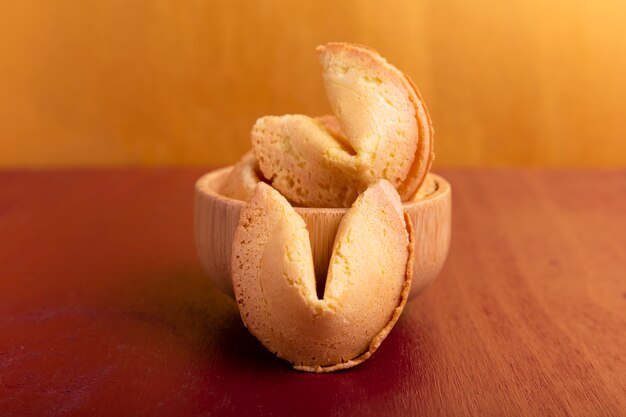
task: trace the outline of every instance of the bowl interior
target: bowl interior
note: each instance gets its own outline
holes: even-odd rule
[[[227,167],[205,174],[196,182],[194,220],[194,227],[196,246],[201,263],[211,279],[221,290],[232,296],[231,267],[232,244],[235,231],[239,221],[239,215],[246,202],[223,196],[218,192],[232,167]],[[414,200],[403,203],[405,211],[411,218],[416,235],[413,262],[413,280],[410,298],[415,296],[435,278],[442,266],[447,255],[450,239],[451,211],[451,191],[449,183],[439,175],[429,174],[428,193],[418,193]],[[328,267],[337,230],[347,208],[312,208],[295,206],[295,210],[305,221],[309,235],[318,288],[324,288]]]
[[[218,192],[233,167],[229,166],[211,172],[205,175],[198,180],[197,186],[203,192],[230,204],[241,205],[242,207],[245,203],[244,201],[227,197]],[[405,209],[419,205],[425,204],[444,195],[449,189],[449,183],[437,174],[429,173],[422,188],[427,185],[428,189],[425,193],[417,192],[411,200],[403,202]],[[345,214],[349,208],[302,207],[294,205],[294,209],[299,213],[316,212],[340,213]]]

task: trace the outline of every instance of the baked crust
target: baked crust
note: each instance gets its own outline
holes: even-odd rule
[[[414,196],[429,170],[433,157],[433,130],[426,107],[416,87],[406,75],[390,64],[373,49],[353,44],[335,42],[318,47],[325,88],[334,116],[323,116],[315,119],[302,115],[268,116],[258,119],[250,134],[262,173],[272,185],[295,204],[313,207],[349,207],[356,197],[370,184],[381,178],[390,181],[398,191],[403,201],[408,201]]]
[[[233,288],[243,322],[256,338],[278,356],[292,363],[295,369],[312,372],[328,372],[351,367],[363,362],[371,356],[398,320],[409,294],[412,275],[413,232],[410,219],[405,215],[397,191],[386,181],[380,180],[368,188],[355,202],[345,215],[338,230],[330,263],[323,297],[318,299],[309,237],[303,220],[280,194],[270,186],[260,183],[242,212],[233,242],[232,273]],[[370,256],[376,250],[379,256]]]
[[[227,197],[243,201],[246,201],[254,191],[258,182],[262,181],[262,177],[259,171],[257,160],[253,151],[248,151],[235,165],[219,189],[219,193]]]
[[[349,174],[351,161],[332,161],[330,154],[347,154],[345,143],[336,137],[337,133],[336,126],[326,127],[322,121],[303,115],[284,115],[282,116],[266,116],[258,119],[252,129],[251,138],[261,171],[273,187],[279,191],[291,202],[296,205],[311,207],[349,207],[361,192],[366,189],[368,184],[359,178]],[[326,123],[333,119],[325,119]]]
[[[364,71],[363,78],[377,80],[381,85],[388,83],[406,95],[390,104],[400,106],[402,101],[408,100],[412,108],[415,132],[413,136],[404,139],[408,145],[406,149],[413,147],[414,151],[407,155],[393,155],[396,149],[382,149],[383,156],[376,155],[382,165],[404,163],[406,167],[394,175],[384,172],[384,168],[376,170],[370,177],[383,178],[387,179],[398,189],[403,201],[407,201],[413,197],[426,177],[434,158],[433,147],[433,132],[432,123],[422,96],[412,80],[404,73],[389,63],[375,50],[366,46],[341,42],[333,42],[317,47],[323,67],[326,54],[330,56],[330,60],[342,60],[338,57],[348,57],[353,66],[349,70],[361,63]],[[331,84],[326,80],[325,85],[331,106],[338,118],[339,123],[348,140],[358,153],[363,147],[363,141],[367,141],[368,135],[356,132],[348,126],[355,123],[352,111],[343,113],[340,109],[342,103],[333,103],[334,94],[329,88]],[[388,131],[378,135],[383,140],[393,135],[393,131],[397,125],[395,119],[390,125]],[[367,116],[373,120],[385,110],[384,104],[369,112]],[[396,115],[402,114],[409,116],[407,109],[396,109]],[[325,68],[324,75],[328,79],[329,69]],[[392,147],[397,149],[401,143],[397,143]],[[407,157],[407,162],[403,161],[401,157]],[[362,122],[356,119],[357,124]]]

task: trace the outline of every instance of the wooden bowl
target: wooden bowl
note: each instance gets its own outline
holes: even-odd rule
[[[234,297],[231,279],[231,256],[234,233],[239,221],[240,212],[245,202],[220,195],[217,191],[232,167],[227,167],[209,173],[198,179],[195,185],[194,218],[194,228],[196,249],[201,263],[214,285],[230,296]],[[429,174],[436,184],[435,190],[427,196],[415,201],[405,202],[404,207],[412,220],[415,233],[414,270],[409,300],[417,295],[435,279],[444,264],[449,248],[451,232],[451,186],[446,180],[436,174]],[[314,208],[294,207],[306,223],[310,237],[316,276],[325,278],[337,229],[348,208]]]

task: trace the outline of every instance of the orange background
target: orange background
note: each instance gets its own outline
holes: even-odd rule
[[[416,81],[428,105],[436,130],[437,166],[461,165],[626,166],[626,3],[622,0],[547,0],[309,1],[210,1],[112,0],[108,1],[28,0],[0,4],[0,166],[183,165],[223,164],[235,161],[249,146],[248,132],[256,117],[267,114],[300,113],[315,115],[327,112],[314,45],[331,40],[355,41],[374,47]]]

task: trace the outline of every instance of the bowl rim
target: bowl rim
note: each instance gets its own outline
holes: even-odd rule
[[[245,201],[231,198],[218,193],[215,189],[209,186],[210,182],[219,177],[225,175],[233,169],[234,165],[230,165],[222,168],[215,169],[204,174],[196,180],[195,187],[196,192],[216,200],[220,200],[229,205],[231,205],[243,207],[246,203]],[[448,181],[439,175],[434,173],[428,173],[427,175],[432,177],[436,181],[437,188],[433,193],[421,199],[413,201],[403,202],[404,209],[411,208],[423,205],[427,205],[435,201],[443,198],[450,193],[451,187]],[[339,213],[346,213],[349,207],[328,208],[320,207],[306,207],[294,206],[295,210],[300,213],[312,213],[316,212]]]

